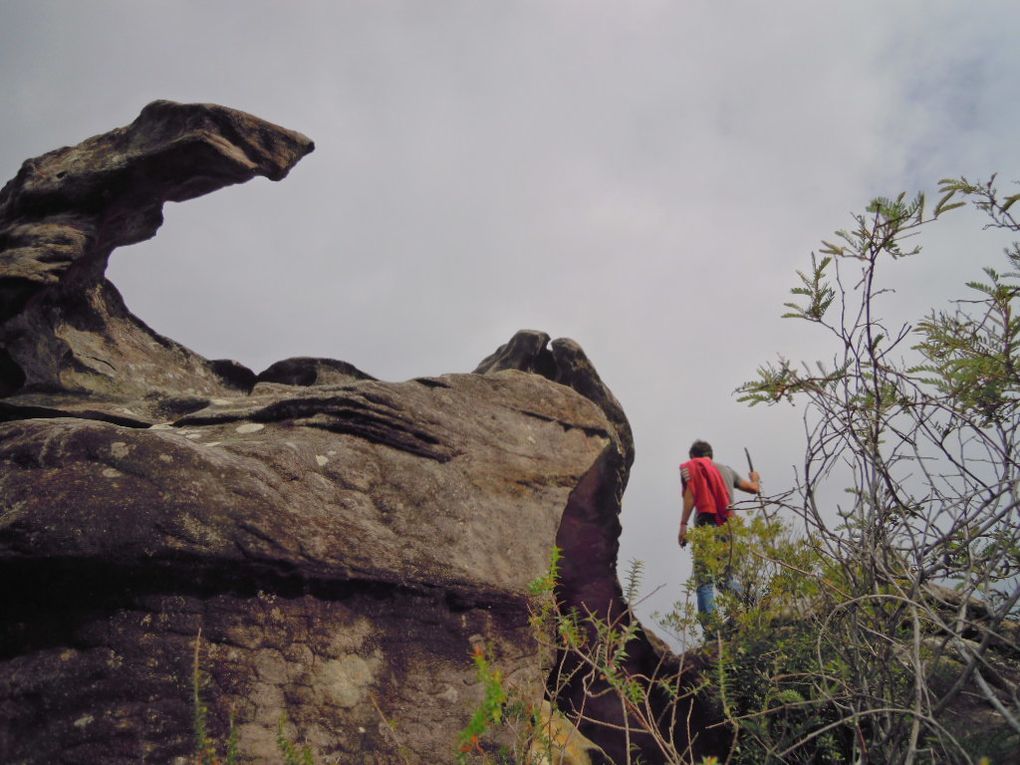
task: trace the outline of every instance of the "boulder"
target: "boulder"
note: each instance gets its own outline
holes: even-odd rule
[[[277,724],[283,714],[320,756],[371,762],[440,762],[452,761],[457,736],[481,695],[469,655],[474,644],[484,644],[515,685],[540,698],[545,672],[528,624],[528,583],[543,574],[570,493],[611,442],[606,420],[590,401],[532,375],[510,371],[490,376],[450,375],[427,384],[366,382],[345,388],[277,390],[247,407],[216,404],[184,418],[146,428],[74,417],[19,419],[0,426],[0,567],[4,588],[0,753],[5,762],[166,762],[192,748],[192,647],[201,629],[204,670],[214,681],[205,695],[221,738],[232,708],[247,762],[273,759]]]
[[[153,331],[129,312],[104,272],[112,248],[152,236],[161,223],[161,206],[261,175],[278,181],[314,146],[308,138],[231,109],[161,101],[147,106],[131,125],[28,161],[0,195],[0,608],[0,761],[26,763],[121,763],[185,761],[195,750],[195,715],[205,709],[209,734],[223,744],[233,719],[243,763],[278,760],[277,731],[311,746],[320,762],[453,763],[458,735],[484,694],[470,655],[480,645],[524,697],[540,704],[550,668],[529,625],[529,583],[545,573],[554,544],[565,550],[558,598],[604,616],[626,613],[616,575],[620,502],[633,456],[632,434],[622,409],[577,344],[528,330],[518,334],[472,372],[393,383],[378,381],[347,362],[299,357],[279,362],[258,375],[232,360],[210,361]],[[623,763],[626,745],[617,731],[587,723],[590,746]],[[642,636],[631,658],[635,670],[651,671],[660,656]],[[595,718],[618,724],[619,706],[602,700],[586,707]],[[570,687],[558,699],[562,709],[578,708],[586,689]]]

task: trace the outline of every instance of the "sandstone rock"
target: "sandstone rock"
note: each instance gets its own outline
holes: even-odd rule
[[[331,359],[322,359],[302,357],[297,357],[274,363],[257,376],[257,382],[272,382],[290,385],[309,386],[336,384],[376,379],[348,363]]]
[[[626,470],[629,471],[634,459],[634,448],[632,432],[621,405],[611,391],[602,381],[580,346],[571,339],[558,339],[548,348],[550,338],[546,333],[530,330],[521,330],[508,342],[480,363],[474,372],[480,374],[507,369],[514,369],[535,373],[572,388],[598,405],[614,427],[619,447],[624,454]],[[625,479],[621,489],[625,488]]]
[[[613,765],[604,752],[596,745],[581,735],[574,725],[560,713],[552,708],[548,701],[542,701],[537,714],[537,731],[530,731],[532,738],[527,750],[527,762],[531,765],[601,765],[605,763]]]
[[[111,249],[154,234],[164,200],[183,200],[260,174],[279,180],[313,145],[305,137],[224,107],[156,102],[129,126],[29,161],[0,194],[0,706],[0,761],[30,763],[169,762],[193,752],[193,655],[198,633],[211,732],[224,738],[232,710],[245,763],[276,760],[276,726],[286,713],[292,734],[312,745],[321,762],[452,763],[457,735],[483,695],[469,655],[481,643],[522,695],[540,703],[548,671],[528,624],[528,583],[544,573],[554,543],[566,551],[558,595],[564,602],[605,615],[627,614],[616,577],[620,501],[634,452],[625,413],[575,342],[522,331],[470,373],[392,383],[378,381],[344,361],[298,358],[277,363],[259,375],[230,360],[209,361],[153,331],[130,313],[103,274]],[[617,725],[621,720],[617,702],[585,698],[585,687],[565,687],[558,703]],[[625,743],[614,730],[588,724],[583,731],[608,757],[625,762]],[[635,671],[652,671],[660,655],[642,637],[630,658]]]
[[[117,290],[103,276],[111,250],[150,238],[162,223],[162,205],[167,201],[183,201],[261,175],[279,181],[313,146],[309,138],[222,106],[157,101],[147,106],[132,124],[25,162],[17,176],[0,190],[0,388],[7,397],[15,393],[60,392],[138,398],[165,391],[195,395],[220,395],[235,389],[238,380],[220,367],[155,332],[127,311]]]
[[[283,711],[323,758],[337,756],[368,762],[402,762],[381,718],[394,723],[414,762],[452,762],[456,735],[480,696],[469,655],[473,641],[484,641],[515,682],[539,697],[545,676],[527,622],[526,585],[543,572],[569,492],[610,442],[607,424],[595,406],[570,391],[523,372],[490,376],[454,375],[439,385],[365,383],[356,390],[327,389],[315,400],[296,394],[243,418],[207,410],[164,427],[140,428],[69,417],[24,419],[0,426],[0,561],[5,581],[0,750],[5,760],[47,762],[161,762],[190,751],[190,646],[200,627],[210,649],[205,666],[216,683],[208,698],[220,732],[233,705],[249,761],[272,759],[277,721]]]

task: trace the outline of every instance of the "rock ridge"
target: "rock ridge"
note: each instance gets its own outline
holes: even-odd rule
[[[454,762],[456,737],[483,694],[468,655],[472,646],[485,644],[510,681],[537,702],[544,696],[547,669],[528,623],[529,583],[544,573],[554,543],[567,551],[558,595],[567,603],[609,615],[626,609],[616,576],[620,502],[634,454],[632,433],[621,406],[577,343],[529,330],[519,332],[471,372],[384,383],[344,361],[305,357],[286,358],[258,374],[231,360],[209,360],[159,334],[130,312],[104,273],[112,248],[152,236],[162,222],[162,203],[187,199],[260,175],[279,181],[315,146],[302,135],[222,106],[157,101],[129,125],[28,161],[0,193],[0,583],[0,760],[30,763],[171,761],[192,753],[191,662],[198,633],[214,691],[208,697],[210,731],[222,736],[233,708],[245,763],[273,760],[281,712],[321,758],[390,764]],[[626,758],[616,735],[595,727],[588,731],[620,763]],[[578,707],[584,689],[570,687],[559,700],[563,708]],[[644,641],[635,650],[634,662],[658,661]],[[588,712],[619,723],[619,713],[592,703]]]

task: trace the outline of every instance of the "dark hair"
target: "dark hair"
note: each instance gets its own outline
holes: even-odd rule
[[[689,457],[693,459],[694,458],[707,457],[711,459],[713,456],[713,451],[711,446],[708,442],[701,440],[696,440],[691,446],[689,450]]]

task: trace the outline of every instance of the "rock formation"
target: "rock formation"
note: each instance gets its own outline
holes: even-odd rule
[[[346,363],[325,359],[288,359],[257,375],[233,361],[210,361],[159,335],[130,313],[104,273],[112,249],[155,235],[164,201],[181,201],[260,175],[279,181],[314,146],[306,137],[225,107],[161,102],[148,105],[131,125],[28,161],[0,193],[0,661],[0,761],[29,763],[168,762],[193,752],[193,659],[198,643],[211,731],[224,738],[231,713],[238,727],[243,762],[273,761],[280,718],[326,762],[435,763],[453,762],[456,738],[482,694],[468,655],[482,643],[516,686],[539,702],[546,672],[528,623],[528,583],[544,573],[554,543],[566,550],[560,597],[605,614],[624,610],[615,573],[620,501],[634,449],[624,412],[575,343],[522,331],[472,373],[383,383]],[[617,760],[624,750],[602,729],[588,733]],[[658,660],[644,641],[632,661]]]

